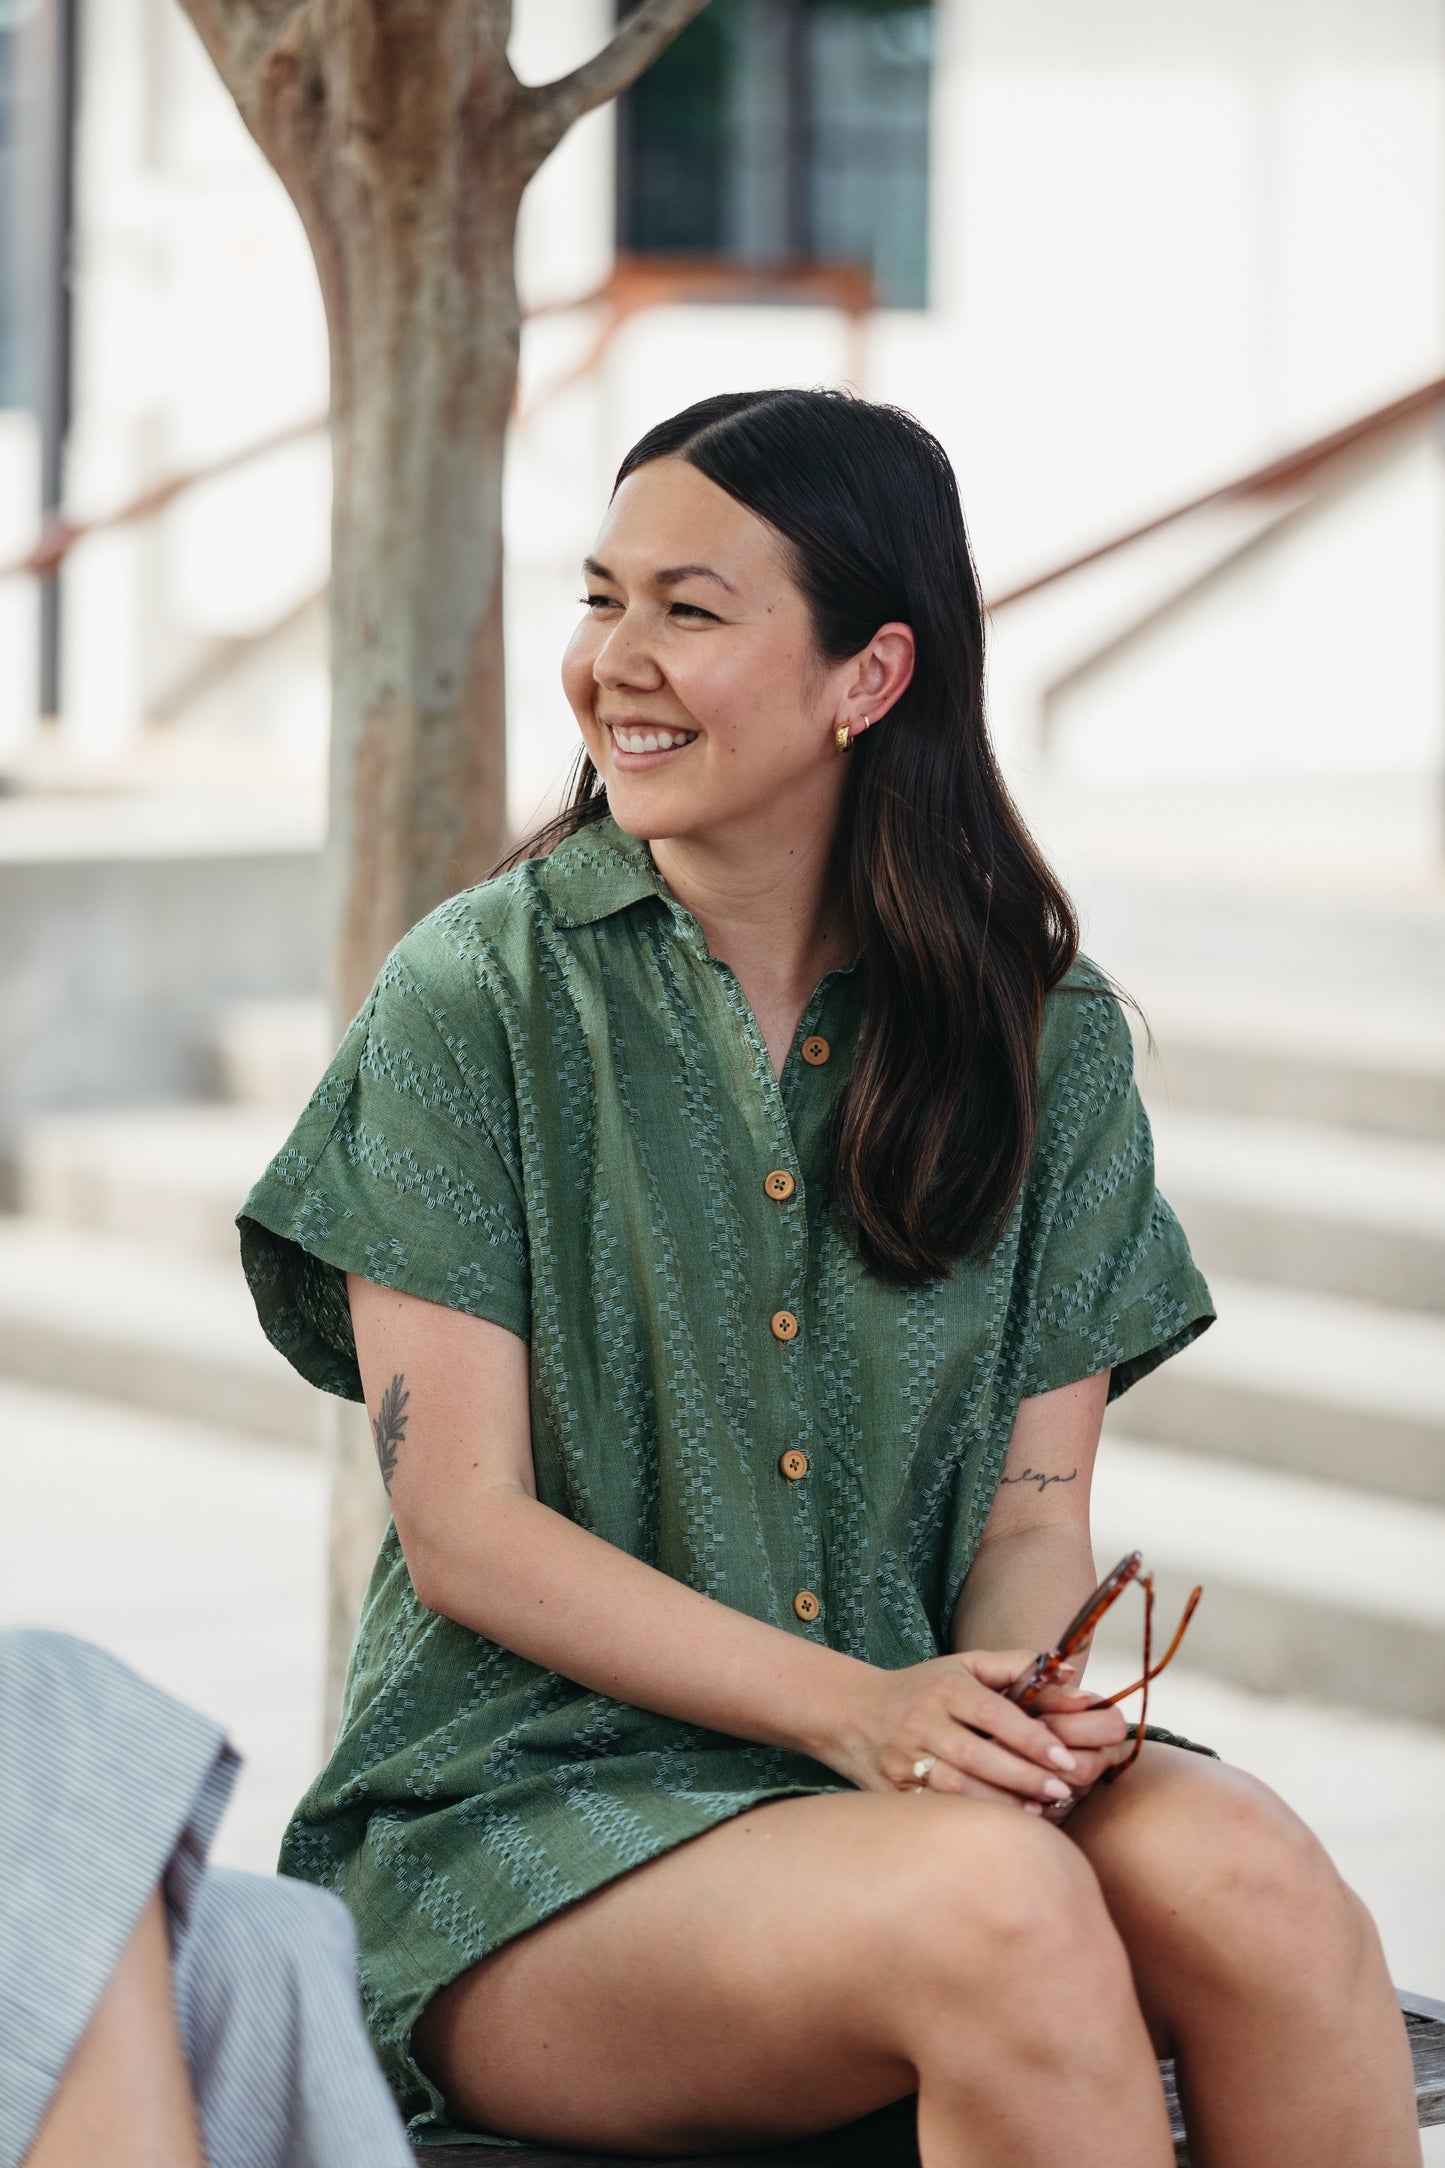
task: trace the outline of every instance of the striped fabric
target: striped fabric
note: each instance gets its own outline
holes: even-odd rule
[[[163,1884],[171,1933],[178,2016],[210,2168],[410,2168],[406,2138],[361,2026],[351,1918],[335,1899],[298,1883],[206,1867],[206,1856],[239,1764],[219,1726],[164,1693],[92,1644],[46,1630],[0,1632],[0,2140],[0,2168],[20,2168],[54,2092],[156,1883]]]

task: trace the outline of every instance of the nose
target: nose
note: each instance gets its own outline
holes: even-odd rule
[[[593,675],[597,684],[605,690],[624,689],[657,690],[663,680],[663,674],[651,650],[645,627],[634,609],[626,608],[612,623],[593,661]]]

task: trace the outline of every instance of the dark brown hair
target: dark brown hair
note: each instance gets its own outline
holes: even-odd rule
[[[719,395],[699,402],[649,431],[624,458],[615,484],[662,456],[680,456],[782,535],[824,659],[839,662],[864,649],[884,621],[905,621],[916,634],[915,675],[883,722],[851,747],[835,861],[862,944],[863,1014],[851,1075],[836,1105],[829,1145],[832,1200],[865,1265],[893,1285],[916,1285],[948,1275],[955,1258],[987,1255],[1003,1233],[1025,1180],[1039,1121],[1038,1049],[1045,997],[1075,962],[1079,935],[1072,904],[1031,840],[997,767],[984,718],[984,611],[952,467],[939,442],[910,414],[838,391],[785,389]],[[608,811],[605,786],[584,750],[568,806],[501,861],[494,872],[539,854]]]

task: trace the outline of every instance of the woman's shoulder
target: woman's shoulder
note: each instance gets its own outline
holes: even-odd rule
[[[1046,997],[1039,1052],[1039,1074],[1043,1104],[1081,1090],[1093,1098],[1112,1081],[1126,1088],[1133,1078],[1134,1051],[1125,998],[1099,964],[1082,952]]]
[[[490,956],[508,965],[521,960],[535,945],[539,922],[547,916],[539,861],[529,860],[454,894],[417,921],[394,947],[381,974],[404,973],[440,989],[474,984],[477,967]]]

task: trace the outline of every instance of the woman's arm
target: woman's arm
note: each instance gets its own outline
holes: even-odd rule
[[[1110,1377],[1108,1370],[1020,1402],[1005,1464],[984,1534],[954,1611],[951,1640],[954,1649],[1026,1646],[1038,1654],[1056,1645],[1064,1629],[1098,1582],[1090,1536],[1090,1489]],[[1074,1656],[1071,1686],[1050,1689],[1036,1706],[1079,1759],[1070,1781],[1081,1796],[1120,1752],[1128,1730],[1117,1709],[1089,1710],[1090,1696],[1078,1692],[1089,1650],[1087,1643]]]
[[[1090,1490],[1110,1376],[1108,1370],[1020,1402],[1006,1460],[986,1527],[953,1616],[951,1644],[956,1649],[1028,1646],[1039,1652],[1050,1647],[1097,1583],[1090,1538]],[[1075,1660],[1081,1674],[1086,1651]]]
[[[817,1754],[831,1738],[868,1665],[722,1605],[599,1537],[537,1501],[531,1446],[528,1349],[520,1338],[496,1325],[347,1275],[354,1329],[373,1430],[401,1546],[420,1602],[530,1660],[614,1698],[731,1734]]]
[[[531,1447],[528,1349],[517,1335],[477,1318],[347,1275],[355,1339],[378,1455],[403,1553],[420,1602],[536,1663],[618,1700],[747,1739],[805,1752],[865,1788],[902,1783],[919,1752],[939,1752],[941,1727],[961,1774],[956,1788],[981,1796],[1046,1795],[1055,1741],[1048,1726],[1011,1707],[994,1689],[1018,1673],[1031,1650],[1016,1650],[985,1685],[954,1656],[892,1674],[716,1602],[584,1529],[537,1500]]]

